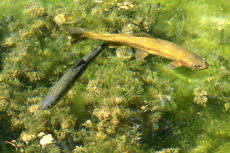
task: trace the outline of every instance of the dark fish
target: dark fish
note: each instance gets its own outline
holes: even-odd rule
[[[61,78],[51,89],[44,99],[41,103],[41,107],[42,109],[46,109],[54,105],[59,101],[61,97],[67,93],[72,87],[77,80],[79,78],[80,78],[83,73],[87,68],[93,59],[95,59],[103,50],[107,45],[105,44],[107,43],[103,43],[103,44],[94,50],[92,51],[82,58],[79,58],[73,65]]]

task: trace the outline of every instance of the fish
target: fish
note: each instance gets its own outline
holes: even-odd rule
[[[107,44],[108,43],[104,43],[86,55],[82,58],[79,58],[72,66],[58,81],[51,89],[42,101],[41,104],[41,109],[45,110],[53,106],[58,103],[58,102],[72,87],[75,83],[81,76],[88,67],[91,62],[106,48]]]
[[[121,34],[117,33],[117,34],[112,33],[108,33],[104,34],[91,32],[85,29],[78,27],[70,27],[69,31],[71,35],[71,43],[73,44],[86,39],[95,39],[105,41],[119,45],[125,45],[136,49],[137,50],[135,54],[136,60],[140,60],[144,58],[149,54],[151,54],[163,57],[172,60],[166,67],[169,69],[173,69],[177,68],[181,66],[185,66],[192,69],[193,70],[201,70],[206,69],[210,66],[209,65],[204,58],[189,50],[183,47],[171,42],[162,39],[156,38],[149,34],[145,33],[133,34],[135,35]]]

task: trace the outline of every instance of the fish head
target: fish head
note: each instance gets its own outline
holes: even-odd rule
[[[199,57],[201,58],[198,58],[192,63],[190,68],[194,70],[200,70],[207,69],[209,66],[210,65],[206,62],[205,58]]]
[[[58,96],[52,96],[52,94],[48,93],[47,95],[41,103],[41,107],[43,110],[47,109],[51,107],[57,103]]]

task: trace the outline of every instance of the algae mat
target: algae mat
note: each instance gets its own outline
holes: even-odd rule
[[[230,128],[230,109],[230,81],[229,77],[230,71],[229,58],[230,28],[230,2],[225,0],[217,2],[200,0],[196,1],[170,1],[164,0],[143,2],[139,0],[128,1],[116,0],[111,1],[107,0],[97,1],[76,0],[58,1],[51,0],[45,1],[32,1],[0,0],[0,100],[1,120],[0,129],[0,152],[61,152],[190,152],[229,152]],[[72,26],[78,26],[94,32],[110,33],[116,29],[120,32],[130,34],[137,32],[146,32],[156,37],[167,40],[180,45],[204,57],[211,66],[207,70],[194,71],[184,67],[173,70],[169,70],[164,67],[171,61],[157,56],[150,55],[142,61],[137,62],[134,58],[134,50],[125,46],[121,46],[115,49],[106,49],[94,62],[85,73],[85,77],[77,83],[55,107],[47,110],[40,110],[41,102],[49,90],[64,73],[68,70],[78,57],[82,57],[102,42],[94,40],[83,41],[75,45],[71,45],[68,30]]]

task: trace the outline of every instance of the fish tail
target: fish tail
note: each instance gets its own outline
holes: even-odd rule
[[[73,44],[81,41],[82,40],[87,39],[87,37],[83,35],[87,32],[88,32],[88,31],[82,28],[76,27],[71,27],[69,30],[69,31],[71,35],[71,44]]]

